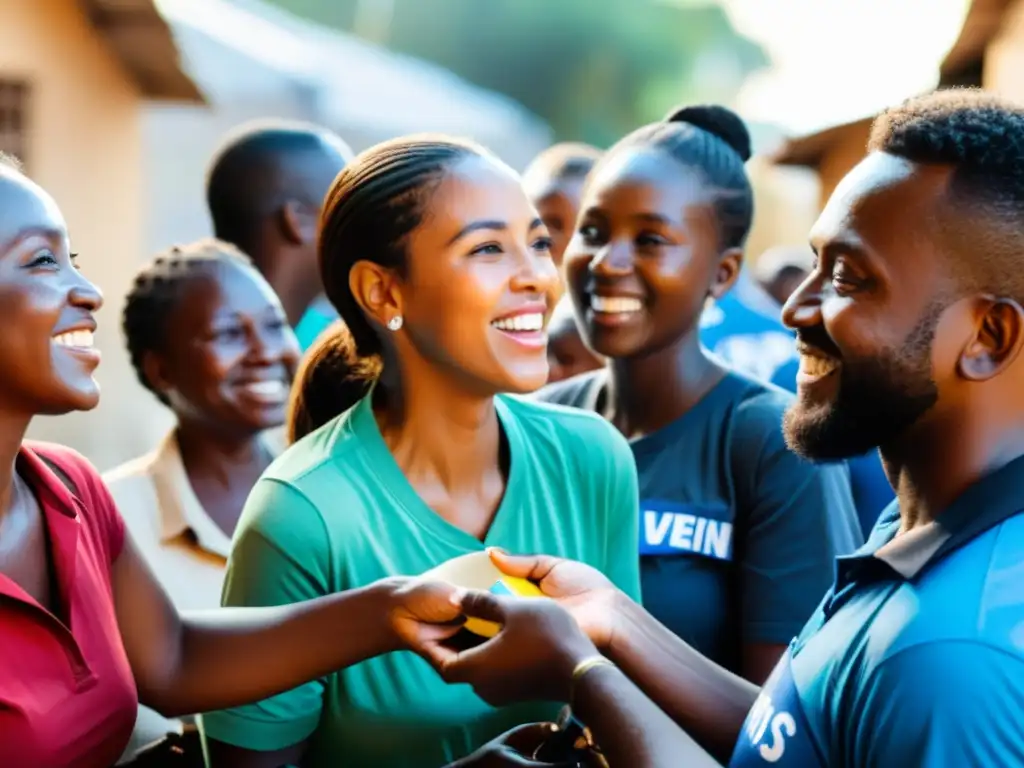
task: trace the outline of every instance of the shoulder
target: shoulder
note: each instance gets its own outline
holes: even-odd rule
[[[78,500],[78,511],[81,515],[85,526],[107,541],[110,559],[115,559],[120,552],[124,535],[124,524],[113,499],[98,471],[89,460],[73,449],[59,444],[36,441],[25,441],[23,449],[30,451],[45,463],[55,483],[54,489],[59,498],[65,493]]]
[[[581,408],[587,408],[593,397],[594,389],[600,387],[606,376],[604,369],[581,374],[546,386],[529,397],[531,400]]]
[[[576,455],[594,456],[610,452],[631,454],[628,443],[621,433],[604,418],[596,413],[578,408],[547,401],[543,402],[514,396],[500,396],[500,400],[514,418],[531,445],[543,445],[559,452]]]

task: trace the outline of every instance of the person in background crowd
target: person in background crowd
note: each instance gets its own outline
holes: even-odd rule
[[[513,171],[481,147],[444,137],[420,136],[386,142],[362,153],[338,176],[325,202],[319,237],[320,268],[325,288],[352,338],[355,368],[376,376],[367,395],[355,403],[334,400],[339,415],[289,448],[254,487],[236,533],[224,594],[225,605],[274,605],[358,588],[392,574],[420,574],[450,559],[498,544],[517,550],[555,552],[587,561],[636,598],[639,592],[636,472],[627,443],[602,418],[501,395],[534,391],[547,381],[546,324],[560,289],[549,236]],[[323,678],[260,704],[202,716],[214,768],[298,764],[313,768],[336,765],[340,755],[350,764],[380,768],[431,768],[467,753],[510,726],[553,716],[550,706],[493,710],[465,687],[447,687],[422,658],[398,652]],[[316,372],[307,367],[302,385]]]
[[[167,716],[234,706],[267,697],[361,660],[409,646],[419,633],[449,637],[457,630],[453,588],[392,577],[340,594],[285,607],[180,613],[138,550],[100,476],[84,457],[65,447],[24,440],[32,418],[95,408],[100,394],[93,373],[100,360],[92,341],[102,294],[77,270],[63,217],[53,198],[19,171],[15,162],[0,155],[0,318],[11,331],[0,336],[0,646],[0,753],[4,766],[66,766],[108,768],[123,754],[136,720],[139,701]],[[492,742],[457,768],[495,765],[521,731]],[[621,493],[622,477],[610,482]]]
[[[566,281],[586,343],[609,361],[606,368],[550,386],[539,394],[540,399],[601,413],[629,439],[640,475],[642,586],[644,604],[656,618],[705,655],[754,682],[762,683],[832,580],[834,555],[850,553],[861,543],[844,464],[818,468],[788,451],[780,428],[789,394],[724,367],[700,345],[698,321],[707,298],[721,296],[736,278],[753,214],[753,195],[744,167],[750,151],[747,129],[737,115],[718,105],[679,109],[668,120],[642,127],[611,148],[590,175],[575,235],[564,259]]]
[[[787,323],[798,332],[802,358],[799,397],[786,415],[787,440],[807,457],[829,460],[879,446],[898,494],[863,550],[839,560],[836,582],[762,690],[737,678],[698,655],[587,567],[553,559],[493,557],[510,574],[530,577],[572,612],[611,662],[583,662],[597,652],[550,601],[510,601],[477,592],[462,601],[464,613],[505,624],[497,638],[463,655],[433,644],[423,649],[451,682],[470,682],[492,702],[569,697],[614,766],[713,765],[869,768],[908,765],[942,768],[1024,766],[1024,596],[1020,575],[1024,554],[1024,354],[1024,283],[1019,266],[1024,246],[1024,109],[978,90],[956,90],[921,96],[883,113],[872,129],[868,156],[840,183],[811,233],[818,263],[784,310]],[[626,675],[715,758],[699,754],[693,741],[645,699]]]
[[[588,174],[603,152],[599,149],[584,143],[567,142],[554,145],[543,152],[532,161],[523,174],[523,186],[549,232],[552,243],[552,257],[560,268],[565,250],[574,231],[584,183]]]
[[[317,339],[304,355],[296,376],[297,385],[292,388],[287,410],[286,425],[287,443],[291,445],[338,416],[339,404],[355,403],[369,392],[369,383],[378,376],[377,359],[360,360],[355,353],[353,340],[341,320],[337,320]],[[359,364],[371,366],[371,370],[362,369]]]
[[[577,325],[570,297],[565,296],[557,303],[549,324],[548,356],[550,371],[548,382],[555,383],[584,373],[602,368],[604,364],[585,346]]]
[[[155,451],[108,472],[103,477],[141,553],[166,592],[180,610],[218,608],[232,534],[250,489],[282,447],[266,437],[266,431],[280,426],[300,353],[277,296],[245,255],[224,241],[204,240],[163,253],[139,272],[125,302],[122,327],[138,380],[175,414],[175,426]],[[135,728],[129,754],[182,729],[181,724],[144,709]],[[197,732],[189,724],[186,750],[202,765]]]
[[[548,230],[552,241],[552,258],[560,268],[566,248],[574,232],[584,183],[588,174],[603,153],[599,148],[583,143],[567,142],[554,145],[537,156],[523,174],[523,186]],[[549,341],[548,354],[551,365],[550,382],[555,382],[576,374],[599,368],[604,364],[584,344],[575,323],[568,299],[563,299],[557,305],[549,327]]]
[[[322,296],[322,286],[317,273],[315,239],[317,223],[324,195],[337,174],[353,156],[349,147],[335,134],[319,126],[283,121],[259,121],[245,124],[229,136],[213,158],[207,175],[206,196],[215,236],[238,247],[251,258],[280,299],[289,322],[295,329],[301,349],[306,349],[337,316]]]
[[[752,271],[757,282],[778,304],[780,308],[813,269],[814,253],[807,246],[777,246],[766,251],[757,259]]]

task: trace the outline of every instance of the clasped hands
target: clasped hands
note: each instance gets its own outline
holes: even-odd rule
[[[508,575],[529,579],[538,585],[546,598],[504,597],[485,592],[459,589],[444,583],[411,579],[394,582],[388,621],[401,646],[416,653],[431,663],[447,683],[468,683],[483,700],[498,706],[521,701],[569,702],[573,672],[581,661],[609,647],[615,628],[615,605],[621,594],[600,572],[579,562],[544,556],[512,556],[495,549],[488,551],[497,568]],[[452,642],[468,615],[502,625],[498,635],[467,648],[456,648]],[[532,765],[530,761],[516,762],[519,752],[505,738],[482,749],[501,752],[497,761],[469,762],[456,765]],[[521,743],[524,735],[513,730],[508,736]]]

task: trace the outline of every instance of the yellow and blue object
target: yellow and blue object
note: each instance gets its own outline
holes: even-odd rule
[[[526,579],[506,575],[494,583],[488,591],[493,594],[502,596],[523,597],[544,597],[543,593],[536,584]],[[493,638],[500,630],[500,624],[468,616],[464,628],[480,637]]]

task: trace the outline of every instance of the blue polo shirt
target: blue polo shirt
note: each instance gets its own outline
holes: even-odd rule
[[[895,503],[886,510],[865,546],[854,555],[838,559],[836,583],[764,687],[745,724],[729,767],[740,768],[770,764],[795,767],[868,768],[887,766],[927,766],[931,768],[1024,767],[1024,511],[1024,460],[1023,456],[973,485],[932,523],[896,539],[900,517]]]

